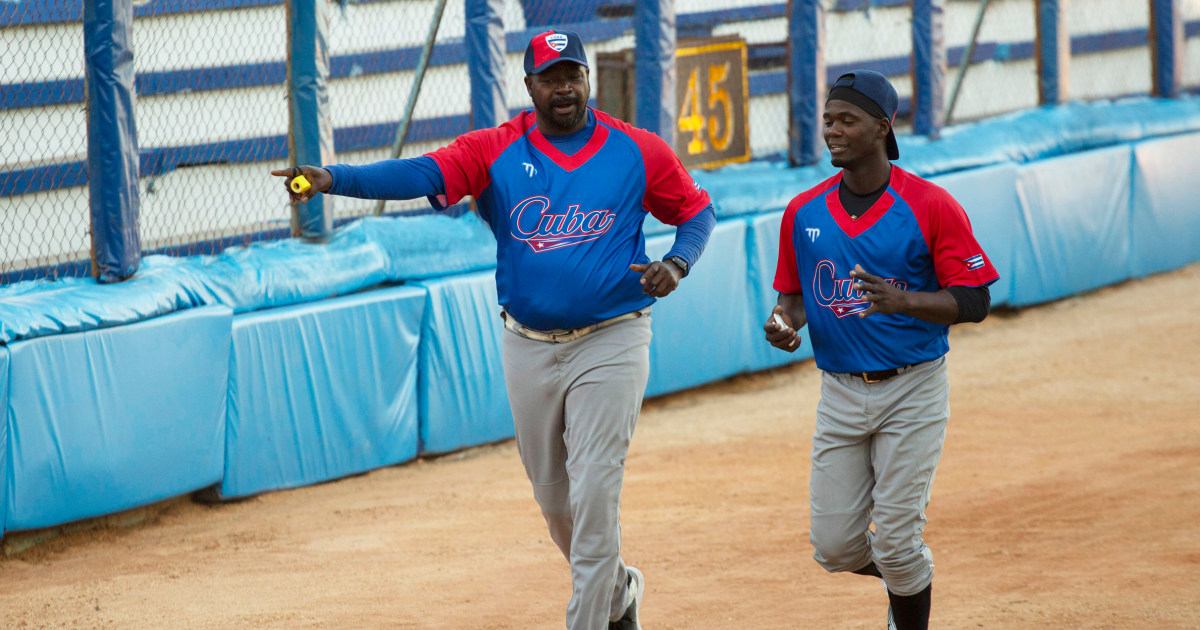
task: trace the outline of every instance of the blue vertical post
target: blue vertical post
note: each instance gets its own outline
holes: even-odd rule
[[[1068,96],[1070,57],[1070,40],[1065,13],[1065,0],[1037,0],[1037,57],[1039,81],[1038,85],[1040,102],[1044,105],[1057,105],[1066,101]]]
[[[788,79],[789,114],[789,161],[794,166],[818,163],[824,145],[821,121],[826,93],[826,68],[823,53],[825,38],[825,10],[823,0],[792,0],[788,5],[789,74]]]
[[[639,0],[635,6],[635,29],[636,125],[657,134],[670,145],[674,145],[676,110],[675,87],[675,66],[676,26],[674,0]]]
[[[465,44],[470,82],[471,101],[470,128],[477,129],[494,127],[509,119],[505,100],[504,87],[505,36],[502,18],[503,0],[466,0]]]
[[[84,28],[87,98],[88,180],[92,235],[92,273],[101,283],[121,281],[133,275],[140,265],[141,251],[138,229],[139,199],[139,161],[134,109],[134,68],[131,36],[133,13],[132,0],[86,0],[84,7]]]
[[[334,148],[328,89],[329,67],[328,43],[329,25],[329,4],[322,0],[290,0],[288,4],[289,36],[288,84],[290,108],[290,152],[296,164],[322,165],[334,162]],[[333,203],[330,197],[320,194],[303,204],[296,204],[292,229],[293,235],[309,239],[322,240],[332,232]]]
[[[1171,98],[1179,97],[1184,58],[1184,33],[1180,0],[1151,0],[1151,23],[1154,95]]]
[[[944,119],[944,87],[947,61],[944,34],[944,20],[945,0],[913,0],[912,34],[913,44],[913,122],[915,134],[938,137]]]

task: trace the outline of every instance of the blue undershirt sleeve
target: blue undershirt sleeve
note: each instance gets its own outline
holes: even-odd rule
[[[702,253],[716,222],[715,211],[711,203],[692,218],[678,226],[674,243],[664,259],[676,256],[683,258],[688,264],[689,273]]]
[[[333,184],[328,193],[343,196],[368,199],[404,200],[446,193],[444,179],[436,162],[429,155],[410,159],[392,159],[359,166],[340,164],[323,167],[332,174]]]

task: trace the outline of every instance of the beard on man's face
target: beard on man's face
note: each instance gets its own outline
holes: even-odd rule
[[[557,127],[561,129],[570,129],[580,124],[588,110],[581,104],[580,99],[573,97],[553,98],[549,103],[538,107],[540,113]],[[567,114],[560,114],[553,110],[556,106],[567,105],[575,105],[574,110]]]

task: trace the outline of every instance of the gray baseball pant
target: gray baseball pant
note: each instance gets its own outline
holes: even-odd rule
[[[921,537],[926,520],[925,515],[949,417],[949,385],[945,357],[915,367],[886,381],[868,384],[859,376],[824,373],[813,441],[810,493],[811,540],[816,561],[829,572],[856,571],[874,560],[890,592],[906,597],[920,592],[933,580],[932,555]],[[874,520],[874,533],[868,528]]]
[[[625,460],[642,403],[649,370],[650,318],[624,320],[568,343],[553,343],[531,340],[507,330],[503,337],[503,360],[505,379],[515,424],[517,447],[551,536],[570,563],[573,589],[566,616],[568,630],[606,630],[610,621],[621,617],[626,607],[628,595],[626,567],[620,556],[619,508]]]

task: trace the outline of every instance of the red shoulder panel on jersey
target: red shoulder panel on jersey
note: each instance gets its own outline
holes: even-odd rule
[[[606,126],[629,137],[638,147],[642,155],[646,173],[646,189],[643,200],[643,208],[651,213],[662,222],[671,225],[679,225],[691,219],[711,203],[708,193],[699,186],[687,171],[669,145],[658,136],[645,130],[637,128],[598,110],[593,110],[599,126]]]
[[[967,215],[959,203],[945,190],[933,183],[893,166],[893,186],[911,208],[924,237],[933,260],[939,283],[942,287],[955,286],[978,287],[994,283],[1000,276],[975,238]]]
[[[527,110],[498,127],[472,131],[459,137],[449,145],[427,154],[436,162],[443,176],[446,192],[446,205],[452,205],[467,196],[478,197],[490,184],[489,168],[499,154],[534,126],[535,114]]]

